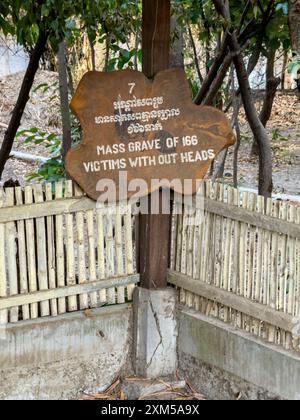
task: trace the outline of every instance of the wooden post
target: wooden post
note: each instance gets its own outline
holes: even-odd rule
[[[170,26],[171,16],[170,0],[143,0],[143,12],[142,35],[143,65],[143,73],[149,78],[153,78],[158,72],[169,68],[170,54]]]
[[[167,287],[167,272],[169,264],[170,250],[171,222],[171,214],[167,215],[163,214],[151,215],[151,202],[150,197],[146,197],[145,200],[149,200],[149,214],[140,216],[138,232],[139,239],[138,243],[139,249],[138,254],[139,266],[139,270],[141,277],[141,287],[148,289],[159,289]],[[169,67],[170,51],[170,0],[143,0],[143,14],[142,37],[143,61],[143,72],[149,78],[153,78],[157,72],[167,69]],[[166,193],[165,191],[161,191],[159,195],[160,204],[162,202]]]

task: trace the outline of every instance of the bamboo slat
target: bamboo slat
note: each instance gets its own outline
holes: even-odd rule
[[[72,286],[76,284],[75,269],[75,261],[74,238],[74,221],[73,214],[65,214],[66,232],[66,282],[68,286]],[[65,186],[65,192],[64,196],[68,199],[73,197],[73,185],[72,181],[66,181]],[[68,299],[68,311],[72,312],[77,310],[77,300],[76,296],[69,296]]]
[[[115,274],[115,250],[114,243],[113,226],[113,222],[112,215],[114,212],[112,208],[108,208],[106,215],[106,253],[107,277],[113,277]],[[107,298],[109,304],[116,304],[116,293],[115,288],[110,288],[107,292]]]
[[[49,289],[56,289],[56,269],[55,246],[55,237],[54,220],[53,216],[48,216],[46,220],[47,226],[47,249],[48,267],[49,285]],[[53,200],[53,187],[52,183],[48,183],[45,187],[46,201],[51,203]],[[58,312],[58,307],[56,298],[50,301],[50,310],[52,316],[57,316]]]
[[[7,290],[8,286],[7,282],[6,261],[6,249],[5,245],[6,241],[5,230],[5,225],[2,223],[0,223],[0,299],[7,296]],[[0,311],[0,325],[4,325],[8,323],[8,313],[7,309]],[[5,204],[5,194],[3,188],[0,188],[0,210]]]
[[[126,273],[129,275],[133,274],[134,270],[133,259],[133,238],[132,231],[133,233],[132,219],[131,206],[127,204],[127,207],[124,218],[125,230],[125,259]],[[131,301],[133,297],[133,291],[135,286],[133,285],[128,285],[127,290],[127,296],[129,301]]]
[[[7,257],[8,276],[9,286],[9,294],[12,295],[18,294],[18,283],[17,260],[17,244],[16,246],[17,236],[16,225],[13,221],[6,224],[6,235]],[[10,207],[14,205],[15,199],[14,188],[8,188],[5,190],[6,202],[6,207]],[[10,309],[10,322],[14,323],[18,321],[19,317],[19,307],[14,307]]]
[[[86,212],[87,227],[88,243],[88,257],[89,273],[90,281],[93,282],[97,280],[96,262],[95,241],[95,232],[94,213],[93,209]],[[97,293],[95,292],[90,295],[90,306],[93,308],[97,307],[98,303]]]
[[[98,257],[98,273],[99,279],[103,279],[102,280],[106,278],[105,265],[105,254],[104,233],[103,210],[104,209],[98,209],[96,214],[97,220],[97,235]],[[100,290],[100,303],[102,304],[107,302],[107,292],[106,290],[102,290],[101,292]]]
[[[48,267],[47,260],[46,237],[46,233],[45,218],[41,217],[36,219],[36,234],[37,260],[38,282],[39,291],[43,291],[48,289]],[[44,200],[44,195],[42,185],[38,184],[34,186],[34,198],[36,203],[42,203]],[[40,307],[41,315],[42,317],[50,315],[50,310],[49,301],[41,302]]]
[[[265,199],[252,193],[241,193],[236,189],[219,184],[213,185],[209,181],[204,184],[204,195],[205,211],[204,222],[201,226],[194,228],[194,238],[191,242],[191,230],[188,226],[190,221],[185,208],[183,215],[175,217],[176,242],[175,246],[176,256],[172,271],[215,287],[246,302],[260,304],[260,308],[279,315],[300,316],[300,242],[298,231],[300,220],[300,207],[293,204],[268,199],[265,206]],[[180,291],[180,302],[210,316],[214,316],[248,332],[288,349],[292,348],[299,351],[299,338],[290,331],[285,329],[283,324],[272,322],[270,317],[263,319],[248,311],[244,312],[237,304],[230,306],[230,299],[214,303],[209,294],[197,294],[196,289],[187,287],[182,283],[176,284]]]
[[[28,274],[27,266],[26,243],[25,229],[25,225],[24,221],[17,221],[18,241],[18,246],[19,272],[20,294],[24,294],[28,293],[28,279],[27,272]],[[16,204],[21,206],[23,203],[23,194],[22,189],[19,187],[15,189]],[[29,305],[22,305],[22,319],[26,320],[30,319],[30,310]]]
[[[52,184],[37,184],[32,187],[26,187],[24,191],[19,187],[15,189],[0,190],[0,324],[5,325],[9,322],[14,322],[51,315],[55,316],[73,311],[96,307],[100,304],[119,304],[132,299],[132,293],[138,278],[134,274],[131,206],[123,205],[109,209],[104,206],[97,208],[96,203],[86,198],[80,188],[69,181]]]
[[[124,262],[123,249],[122,226],[122,218],[120,205],[116,207],[115,224],[115,238],[116,260],[116,272],[117,276],[122,276],[124,273],[124,265],[123,267]],[[117,303],[121,304],[125,302],[125,288],[122,286],[117,289]]]
[[[37,280],[36,261],[35,242],[35,238],[34,219],[29,219],[25,221],[26,233],[26,247],[28,266],[29,293],[37,292]],[[32,188],[28,186],[29,187],[25,187],[25,203],[29,204],[33,203],[33,193]],[[36,319],[38,316],[38,304],[34,303],[30,305],[30,313],[31,319]]]
[[[84,213],[80,211],[76,213],[76,219],[77,241],[77,249],[78,271],[78,284],[85,284],[87,281],[86,258],[85,245],[85,241],[84,218]],[[80,295],[79,302],[80,308],[81,310],[89,308],[88,300],[88,296],[85,292],[85,294]],[[81,189],[75,184],[75,197],[82,197],[83,193]]]
[[[56,231],[56,259],[57,281],[57,287],[63,287],[66,285],[65,278],[65,256],[64,235],[64,231],[63,214],[58,214],[55,219]],[[63,199],[63,192],[64,186],[62,182],[57,182],[55,185],[55,197],[56,201]],[[67,311],[66,302],[66,298],[58,298],[58,313],[63,314]]]

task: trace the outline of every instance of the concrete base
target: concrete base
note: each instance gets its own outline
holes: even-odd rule
[[[300,357],[279,347],[265,343],[252,337],[248,334],[236,329],[221,322],[204,316],[190,309],[179,310],[179,329],[178,350],[180,363],[179,367],[183,376],[190,379],[197,389],[211,399],[277,399],[300,400]]]
[[[175,374],[177,367],[177,326],[175,310],[176,300],[176,294],[175,289],[170,288],[161,290],[148,290],[141,288],[136,288],[134,294],[134,355],[135,371],[137,375],[147,378],[156,378]]]
[[[133,381],[131,377],[130,380],[124,380],[121,385],[121,388],[125,395],[127,400],[138,400],[140,399],[145,400],[162,399],[167,399],[169,393],[174,400],[174,391],[185,393],[186,391],[187,385],[185,381],[169,381],[169,378],[163,378],[155,380],[153,379],[137,379]],[[165,392],[165,395],[160,394]],[[173,392],[173,395],[170,394]],[[158,394],[157,396],[154,394]]]
[[[128,365],[127,375],[131,373],[129,361],[131,357],[132,330],[131,326],[132,310],[126,305],[112,307],[93,310],[60,316],[56,318],[48,318],[24,322],[9,326],[0,340],[0,400],[11,399],[32,399],[36,400],[45,399],[74,399],[79,397],[85,392],[93,393],[102,391],[110,385]]]

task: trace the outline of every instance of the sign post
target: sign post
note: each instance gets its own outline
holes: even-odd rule
[[[138,246],[139,270],[141,277],[141,287],[148,289],[157,289],[167,287],[167,272],[169,264],[171,228],[171,214],[151,214],[151,204],[149,199],[149,214],[143,214],[139,216],[138,231]],[[171,17],[170,0],[143,0],[142,44],[143,58],[143,73],[149,78],[153,78],[158,72],[169,68],[170,50],[170,23]],[[159,199],[161,205],[163,202],[166,190],[159,191]]]
[[[171,19],[170,0],[143,0],[142,46],[143,50],[143,73],[129,69],[113,72],[88,72],[81,81],[71,102],[71,108],[80,121],[83,129],[83,139],[81,143],[69,151],[66,160],[66,170],[89,197],[102,204],[107,203],[113,205],[125,202],[135,206],[134,214],[139,214],[137,253],[137,270],[140,274],[141,286],[134,291],[135,368],[138,375],[151,377],[166,376],[175,373],[177,365],[176,350],[176,327],[175,322],[176,291],[167,287],[167,275],[169,266],[171,229],[171,214],[170,193],[171,189],[181,197],[195,194],[212,161],[220,151],[234,143],[234,136],[227,118],[221,111],[208,107],[199,107],[192,102],[189,85],[183,69],[169,69],[170,47],[170,23]],[[140,209],[136,204],[140,198]]]

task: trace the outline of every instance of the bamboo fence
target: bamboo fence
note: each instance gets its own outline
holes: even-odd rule
[[[19,187],[15,188],[0,189],[0,325],[42,317],[55,316],[69,312],[99,307],[108,304],[120,304],[131,300],[134,286],[140,278],[134,271],[133,233],[131,210],[130,206],[121,204],[117,207],[97,207],[96,203],[84,196],[83,192],[71,180],[62,183],[28,186],[24,190]]]
[[[204,210],[195,206],[191,208],[185,207],[182,215],[175,216],[171,268],[169,274],[169,282],[177,286],[180,292],[180,302],[210,317],[214,317],[256,336],[285,348],[299,351],[300,323],[300,206],[289,202],[267,200],[253,193],[241,192],[237,189],[220,184],[205,182],[199,194],[203,196]]]

